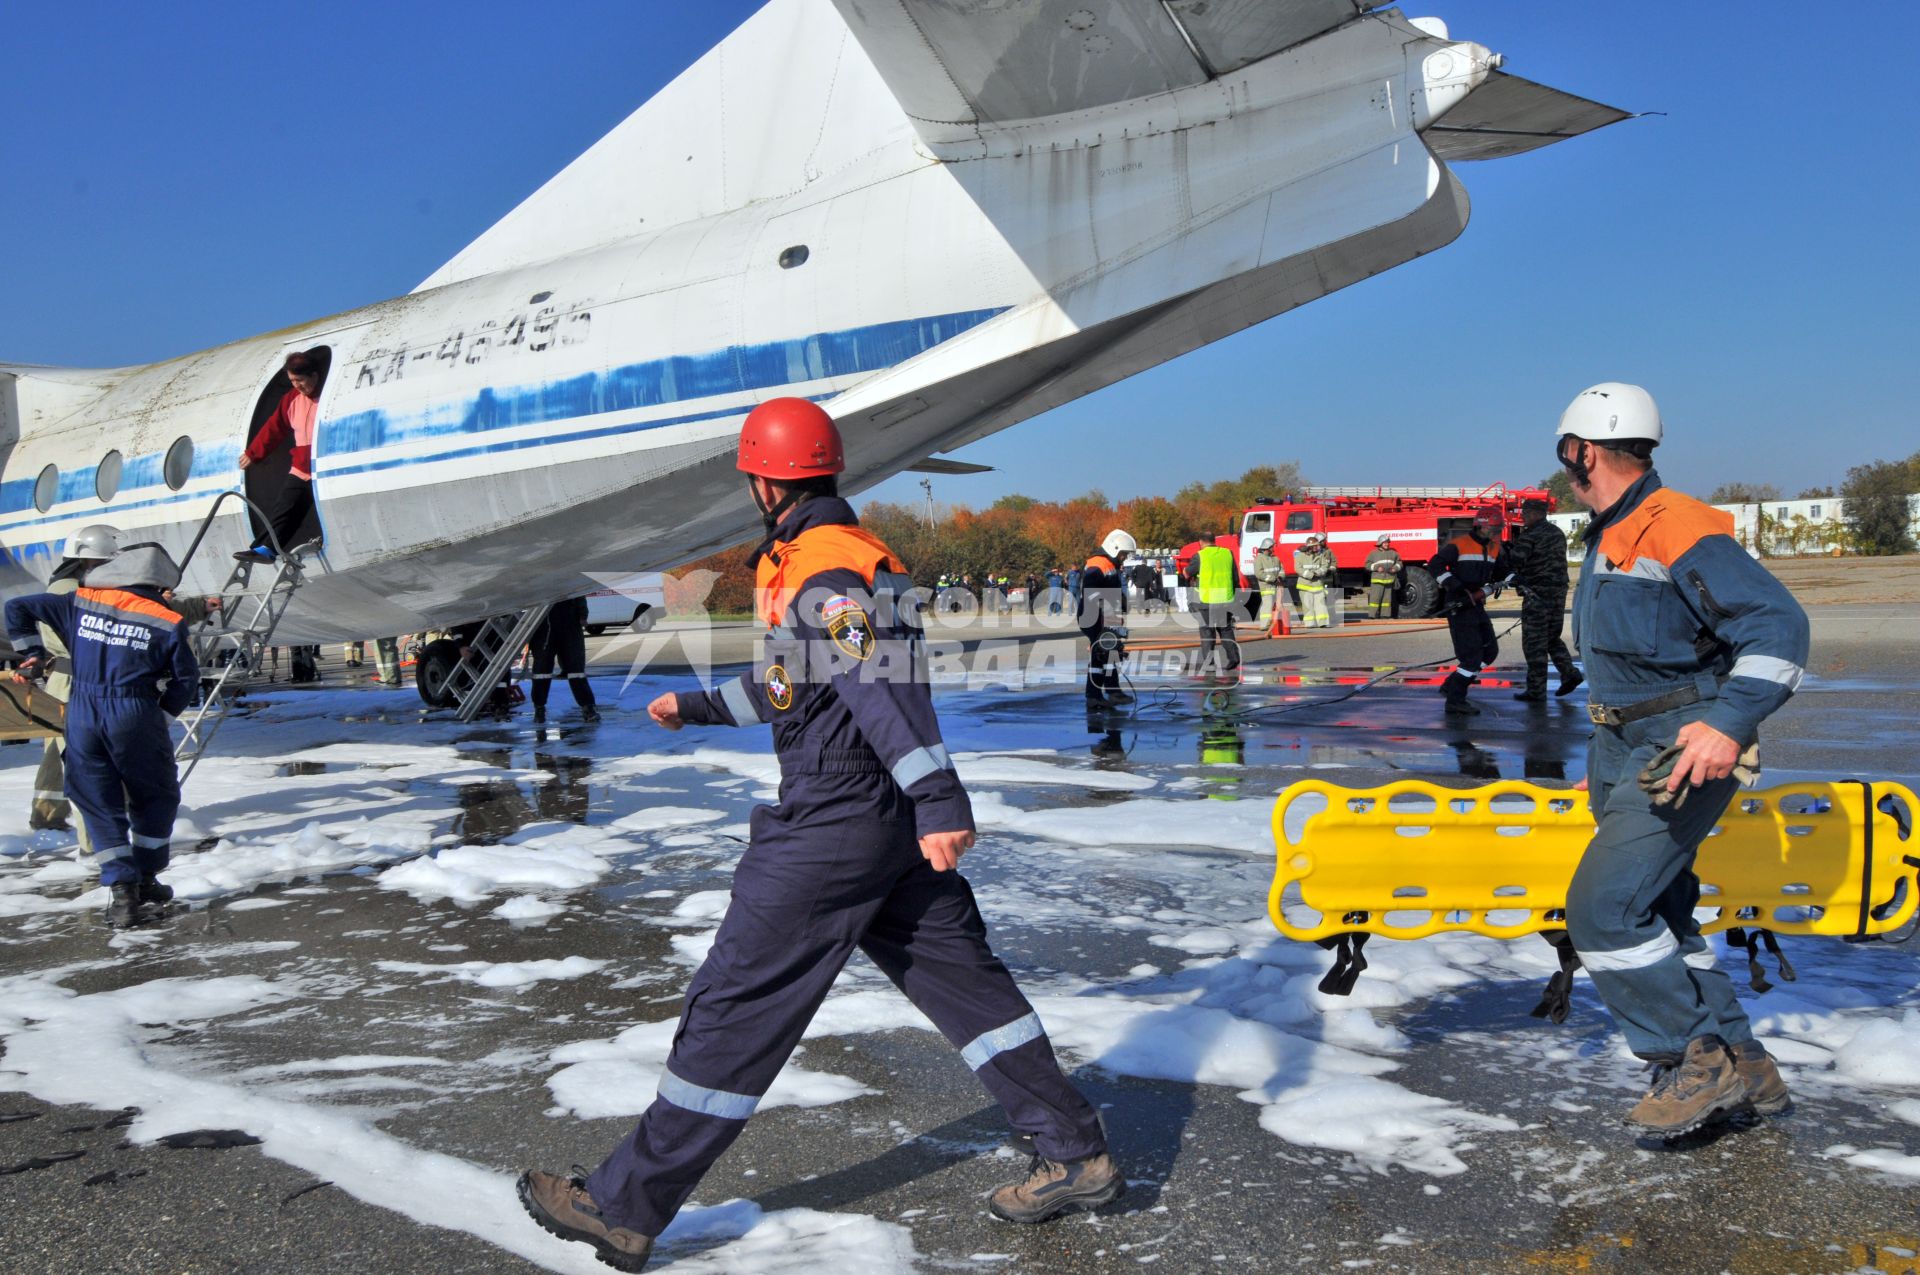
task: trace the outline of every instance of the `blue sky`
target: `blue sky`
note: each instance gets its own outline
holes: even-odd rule
[[[1462,239],[1437,253],[1091,396],[958,453],[999,472],[935,482],[939,498],[981,505],[1010,490],[1055,499],[1098,487],[1116,499],[1295,458],[1317,482],[1394,483],[1530,482],[1549,471],[1552,423],[1573,392],[1598,379],[1640,380],[1660,398],[1672,438],[1660,457],[1669,481],[1703,491],[1726,477],[1777,483],[1788,491],[1840,480],[1849,465],[1920,450],[1910,371],[1920,315],[1914,208],[1920,206],[1905,22],[1883,9],[1823,22],[1816,7],[1677,5],[1667,0],[1435,1],[1455,33],[1506,53],[1510,71],[1634,110],[1667,112],[1512,160],[1461,166],[1474,216]],[[109,367],[181,354],[405,292],[675,76],[757,6],[732,0],[571,1],[555,6],[224,3],[138,6],[81,2],[9,9],[9,71],[0,81],[0,360]],[[877,494],[917,498],[904,478]]]

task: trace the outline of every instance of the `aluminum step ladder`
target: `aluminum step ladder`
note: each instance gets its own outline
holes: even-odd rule
[[[302,555],[320,550],[318,538],[286,551],[273,533],[265,513],[238,489],[218,494],[178,566],[184,574],[225,503],[236,500],[251,511],[276,552],[272,563],[237,559],[219,593],[221,606],[211,628],[193,636],[195,655],[202,671],[201,698],[180,720],[186,732],[175,748],[175,763],[186,762],[179,779],[183,784],[247,686],[260,675],[275,630],[303,579]],[[252,578],[256,569],[273,568],[265,586],[256,588]],[[220,670],[216,677],[206,676],[214,666]]]
[[[195,655],[203,672],[201,701],[179,719],[185,731],[174,752],[176,764],[185,762],[180,781],[185,781],[227,717],[233,712],[236,699],[263,674],[272,636],[304,577],[302,554],[319,547],[316,540],[277,557],[273,563],[238,561],[219,592],[221,605],[214,624],[194,636]],[[252,578],[256,571],[272,571],[264,586],[257,586]],[[218,675],[208,680],[206,673],[217,666]]]
[[[490,618],[472,641],[469,650],[449,676],[445,690],[458,704],[456,719],[463,723],[472,722],[483,709],[536,628],[545,620],[551,606],[545,604],[516,613]]]

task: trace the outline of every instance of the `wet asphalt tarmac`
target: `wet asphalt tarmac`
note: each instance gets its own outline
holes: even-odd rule
[[[1287,1144],[1258,1127],[1259,1108],[1221,1087],[1140,1080],[1081,1066],[1074,1079],[1100,1105],[1135,1189],[1104,1213],[1031,1229],[993,1222],[981,1196],[1025,1166],[1006,1145],[1004,1123],[958,1058],[931,1032],[897,1031],[807,1042],[813,1061],[881,1092],[825,1107],[762,1112],[701,1188],[697,1199],[856,1212],[909,1223],[925,1268],[1092,1272],[1149,1264],[1166,1271],[1381,1270],[1914,1271],[1920,1240],[1920,1188],[1823,1157],[1831,1143],[1893,1144],[1920,1155],[1920,1131],[1855,1098],[1825,1093],[1787,1119],[1735,1126],[1674,1146],[1633,1141],[1616,1124],[1641,1078],[1613,1057],[1610,1025],[1582,979],[1572,1021],[1555,1029],[1527,1016],[1538,987],[1514,981],[1472,985],[1381,1014],[1415,1041],[1392,1080],[1518,1122],[1521,1131],[1474,1138],[1461,1177],[1368,1171],[1341,1155]],[[597,1162],[630,1122],[549,1117],[544,1051],[673,1014],[688,968],[669,961],[671,929],[646,924],[688,891],[722,888],[731,863],[694,852],[651,859],[644,881],[619,875],[544,928],[486,930],[485,960],[610,959],[626,977],[617,993],[597,979],[545,984],[517,995],[396,980],[303,1015],[249,1014],[184,1029],[163,1043],[208,1066],[260,1066],[332,1053],[435,1054],[456,1062],[435,1080],[449,1092],[381,1102],[378,1125],[398,1138],[502,1170]],[[1413,774],[1473,784],[1500,776],[1572,781],[1583,773],[1586,723],[1576,703],[1520,706],[1498,685],[1480,689],[1483,716],[1450,726],[1416,671],[1331,702],[1386,669],[1444,657],[1443,631],[1249,644],[1249,684],[1207,698],[1143,669],[1133,712],[1087,715],[1076,683],[967,695],[968,727],[1004,748],[1055,748],[1111,767],[1184,766],[1203,779],[1195,795],[1264,800],[1313,763],[1342,763],[1339,781],[1360,785]],[[410,1208],[400,1183],[389,1208],[373,1207],[251,1148],[129,1147],[112,1111],[52,1107],[17,1093],[0,1096],[0,1272],[507,1271],[536,1268]],[[77,972],[65,985],[81,993],[164,977],[248,973],[325,982],[417,950],[407,936],[479,927],[454,903],[424,904],[344,874],[309,883],[272,910],[193,909],[118,962]],[[1764,748],[1770,777],[1920,777],[1920,688],[1912,606],[1832,606],[1816,609],[1814,682],[1768,725]],[[473,726],[467,742],[511,765],[551,770],[553,781],[469,786],[448,794],[445,830],[485,843],[537,818],[599,823],[624,808],[600,785],[567,713],[538,735],[525,719]],[[991,834],[967,866],[988,907],[998,949],[1024,982],[1043,984],[1055,972],[1120,981],[1136,963],[1167,961],[1141,934],[1070,923],[1024,924],[1015,901],[1045,893],[1044,864],[995,853]],[[1245,897],[1247,917],[1260,915],[1271,864],[1221,851],[1142,853],[1101,883],[1115,897]],[[15,971],[99,960],[104,944],[91,917],[0,921],[0,963]],[[1911,985],[1919,939],[1893,945],[1793,944],[1803,980],[1861,961]],[[597,675],[624,662],[617,637],[597,643]],[[247,953],[240,943],[297,937],[299,952]],[[614,712],[641,712],[637,686]],[[959,634],[975,647],[1005,634]],[[1074,791],[1061,804],[1108,798]]]

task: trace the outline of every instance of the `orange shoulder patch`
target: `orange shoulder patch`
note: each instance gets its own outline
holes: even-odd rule
[[[107,588],[91,588],[83,587],[77,590],[77,596],[91,603],[154,619],[168,625],[178,624],[183,617],[163,604],[126,590]]]
[[[1667,568],[1708,535],[1733,535],[1734,516],[1677,491],[1663,488],[1649,496],[1632,513],[1604,530],[1600,546],[1602,553],[1622,571],[1630,571],[1636,561],[1645,556]]]
[[[776,545],[773,551],[761,559],[756,572],[756,612],[759,619],[770,627],[780,624],[794,596],[810,578],[827,570],[852,569],[871,585],[882,568],[904,575],[908,568],[879,538],[861,528],[842,525],[812,527],[791,541]]]

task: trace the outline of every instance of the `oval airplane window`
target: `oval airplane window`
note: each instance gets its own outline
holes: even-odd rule
[[[123,456],[118,450],[111,450],[103,457],[96,470],[96,480],[95,485],[97,498],[104,503],[112,500],[119,490],[123,468]]]
[[[808,247],[804,245],[795,245],[787,248],[780,253],[777,264],[783,269],[791,269],[806,263],[810,255]]]
[[[163,461],[163,474],[165,482],[170,489],[177,491],[184,487],[191,475],[194,457],[194,446],[190,437],[181,436],[169,448]]]
[[[43,514],[50,511],[58,495],[59,473],[57,465],[49,464],[41,472],[35,483],[33,497],[35,508]]]

